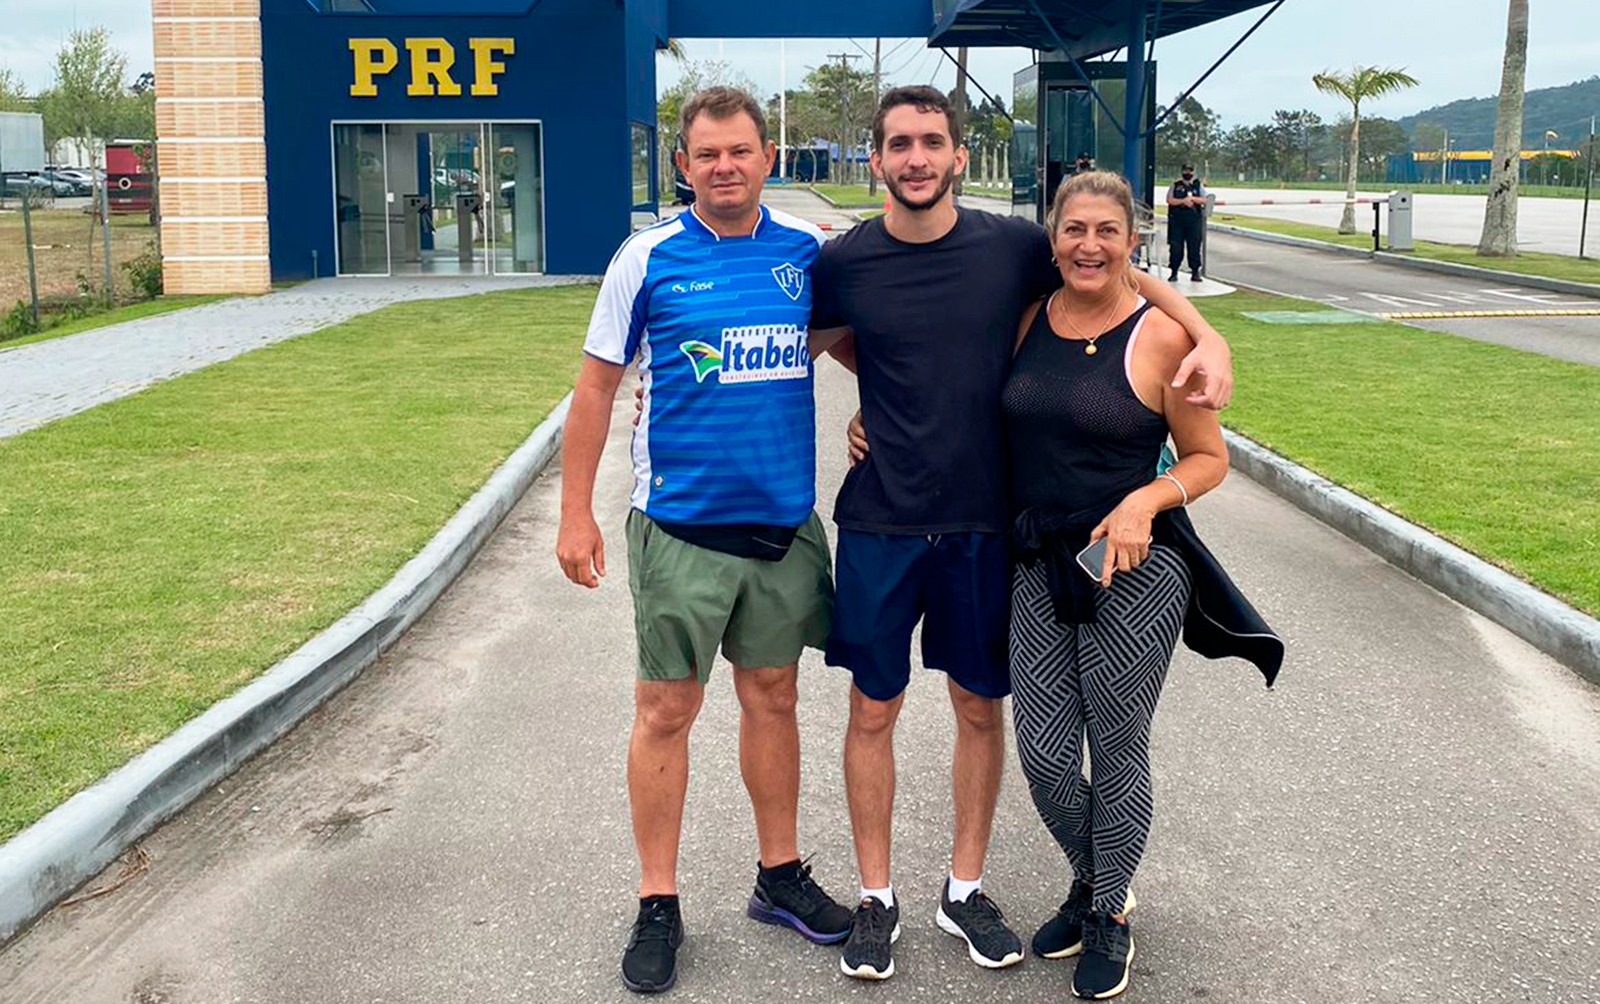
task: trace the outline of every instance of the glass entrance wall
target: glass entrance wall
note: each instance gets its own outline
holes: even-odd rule
[[[490,221],[490,269],[494,274],[539,273],[544,271],[542,164],[542,135],[537,123],[492,123],[487,126],[488,140],[485,147],[491,154],[494,169],[489,173],[493,211],[487,215]]]
[[[333,126],[337,254],[338,273],[344,275],[389,275],[388,220],[384,131],[382,124],[352,124]]]
[[[1014,215],[1030,216],[1043,224],[1057,185],[1072,172],[1078,154],[1089,154],[1095,167],[1120,173],[1123,169],[1122,128],[1126,65],[1118,62],[1092,62],[1080,66],[1048,58],[1013,74],[1014,119],[1011,158]],[[1136,198],[1147,203],[1153,195],[1154,143],[1147,138],[1142,144],[1143,160],[1133,181]],[[1146,101],[1137,128],[1147,134],[1154,117],[1156,64],[1147,61]]]
[[[543,273],[545,267],[542,129],[538,122],[390,122],[333,123],[338,273],[342,275],[443,274],[447,275]]]

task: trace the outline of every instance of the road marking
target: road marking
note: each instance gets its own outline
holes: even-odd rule
[[[1581,307],[1577,308],[1497,309],[1430,311],[1405,311],[1383,312],[1376,315],[1391,320],[1442,319],[1459,318],[1528,317],[1595,316],[1600,316],[1600,307]]]
[[[1367,291],[1356,291],[1361,295],[1392,307],[1403,307],[1409,304],[1425,307],[1439,307],[1437,303],[1431,300],[1381,294]]]
[[[1517,287],[1484,289],[1480,292],[1490,295],[1539,304],[1542,306],[1556,304],[1582,303],[1582,300],[1567,298],[1552,294],[1532,294],[1520,291]]]

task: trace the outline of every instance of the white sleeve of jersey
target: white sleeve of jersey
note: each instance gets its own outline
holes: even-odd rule
[[[651,243],[631,238],[619,251],[608,267],[594,307],[584,344],[585,353],[603,361],[619,365],[627,365],[633,352],[637,352],[637,343],[631,343],[630,334],[643,326],[644,318],[635,316],[640,291],[643,287]]]

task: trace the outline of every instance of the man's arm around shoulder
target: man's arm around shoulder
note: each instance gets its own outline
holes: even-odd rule
[[[1159,278],[1136,269],[1132,273],[1139,287],[1139,291],[1147,300],[1182,326],[1196,346],[1185,358],[1174,378],[1173,387],[1183,387],[1195,372],[1203,373],[1206,379],[1204,389],[1186,397],[1188,403],[1214,410],[1222,409],[1231,397],[1233,381],[1230,347],[1223,338],[1180,292]]]

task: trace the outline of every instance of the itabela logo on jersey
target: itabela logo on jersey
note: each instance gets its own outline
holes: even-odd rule
[[[693,365],[697,384],[716,372],[721,384],[729,384],[804,378],[811,372],[806,330],[791,324],[779,325],[756,325],[723,329],[720,347],[697,339],[680,343],[680,350]]]
[[[791,263],[786,262],[772,269],[771,273],[782,291],[792,300],[798,300],[804,288],[805,271]]]

